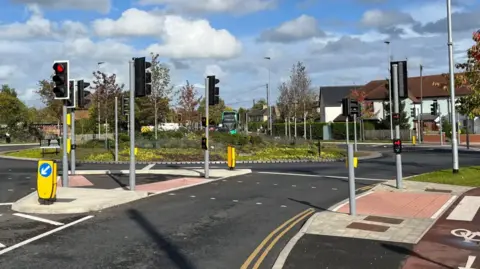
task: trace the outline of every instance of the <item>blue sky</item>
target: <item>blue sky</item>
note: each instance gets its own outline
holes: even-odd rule
[[[50,0],[4,0],[0,14],[0,83],[8,83],[17,88],[26,102],[32,105],[40,105],[39,98],[32,93],[38,80],[48,77],[53,59],[71,59],[73,76],[89,80],[99,61],[105,61],[101,71],[117,74],[119,82],[126,82],[129,67],[125,64],[131,57],[148,56],[150,51],[158,52],[171,69],[172,84],[179,85],[187,81],[201,84],[205,75],[214,74],[221,79],[221,96],[229,103],[235,106],[251,104],[251,100],[264,97],[264,89],[257,86],[267,83],[269,69],[273,100],[278,96],[277,86],[287,80],[291,66],[301,60],[307,67],[314,89],[321,85],[360,84],[386,76],[387,49],[382,41],[390,39],[392,53],[397,60],[408,57],[410,74],[416,75],[420,63],[424,65],[426,74],[447,72],[445,0],[307,0],[303,1],[273,0],[223,0],[221,6],[209,6],[210,0],[200,2],[181,0],[136,0],[132,1],[86,0],[65,0],[61,2]],[[472,0],[454,0],[455,47],[457,60],[464,57],[464,51],[471,43],[470,34],[478,26],[479,2]],[[12,70],[25,70],[24,74],[12,75]],[[265,55],[271,57],[271,61],[264,60]],[[249,94],[238,94],[247,90]],[[54,6],[57,2],[64,6]]]

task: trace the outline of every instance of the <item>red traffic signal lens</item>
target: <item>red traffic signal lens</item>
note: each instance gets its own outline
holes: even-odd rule
[[[59,64],[60,63],[55,63],[53,67],[53,69],[57,72],[64,72],[64,68],[63,65]]]

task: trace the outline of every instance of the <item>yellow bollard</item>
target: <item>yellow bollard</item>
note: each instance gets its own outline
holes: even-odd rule
[[[136,156],[138,152],[138,148],[136,146],[134,149],[134,155]]]
[[[55,161],[51,160],[38,160],[37,181],[37,188],[38,200],[40,204],[47,205],[52,204],[56,200],[57,182],[57,165]]]
[[[357,168],[358,164],[358,158],[356,157],[352,158],[354,159],[354,168]],[[346,166],[347,169],[348,167],[348,159],[345,160]]]
[[[235,147],[231,147],[231,163],[230,170],[234,170],[236,165],[236,151]]]
[[[412,144],[415,145],[416,145],[416,136],[412,136]]]
[[[229,144],[227,147],[227,164],[228,168],[231,168],[232,158],[232,148]]]

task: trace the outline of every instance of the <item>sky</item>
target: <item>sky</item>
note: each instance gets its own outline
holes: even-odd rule
[[[388,51],[390,50],[394,60],[408,60],[409,76],[419,76],[419,64],[424,65],[424,75],[448,72],[446,0],[225,0],[61,0],[0,0],[0,84],[8,84],[16,89],[21,99],[28,105],[42,107],[40,99],[35,92],[39,80],[48,79],[53,71],[52,66],[54,60],[70,60],[70,78],[92,81],[94,70],[117,74],[117,82],[128,84],[128,61],[134,57],[149,57],[151,52],[160,54],[162,62],[170,67],[172,84],[178,88],[188,82],[198,85],[198,93],[204,96],[204,76],[215,75],[220,81],[220,94],[227,104],[236,108],[251,105],[254,99],[266,98],[265,84],[270,83],[272,103],[278,96],[278,85],[288,79],[292,66],[299,61],[303,62],[308,71],[314,87],[337,85],[362,85],[372,80],[385,78],[388,73]],[[454,53],[456,63],[464,59],[466,49],[472,45],[471,33],[479,27],[480,2],[476,0],[452,0]],[[389,49],[385,42],[390,41]]]

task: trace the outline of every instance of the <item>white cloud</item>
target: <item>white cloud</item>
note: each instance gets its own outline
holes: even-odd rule
[[[97,20],[93,24],[96,33],[101,36],[153,36],[161,39],[164,43],[152,44],[146,50],[149,52],[154,52],[170,58],[229,58],[237,56],[242,51],[242,45],[234,36],[224,29],[219,30],[212,28],[207,20],[188,20],[176,15],[167,15],[151,13],[136,9],[129,9],[123,13],[121,17],[117,20],[107,19]]]
[[[259,38],[259,41],[266,42],[273,42],[286,43],[304,40],[316,37],[324,37],[325,33],[321,30],[315,18],[307,15],[302,15],[297,18],[290,21],[285,22],[276,28],[267,30],[262,33]]]
[[[43,8],[64,9],[76,9],[91,10],[95,10],[100,12],[105,13],[109,11],[111,7],[111,0],[64,0],[60,1],[56,0],[11,0],[15,3],[26,4],[32,4],[37,5]]]
[[[140,0],[140,3],[146,5],[166,5],[170,8],[178,12],[201,13],[225,13],[244,14],[257,12],[263,10],[272,8],[276,6],[278,0],[205,0],[201,1],[181,0]]]

